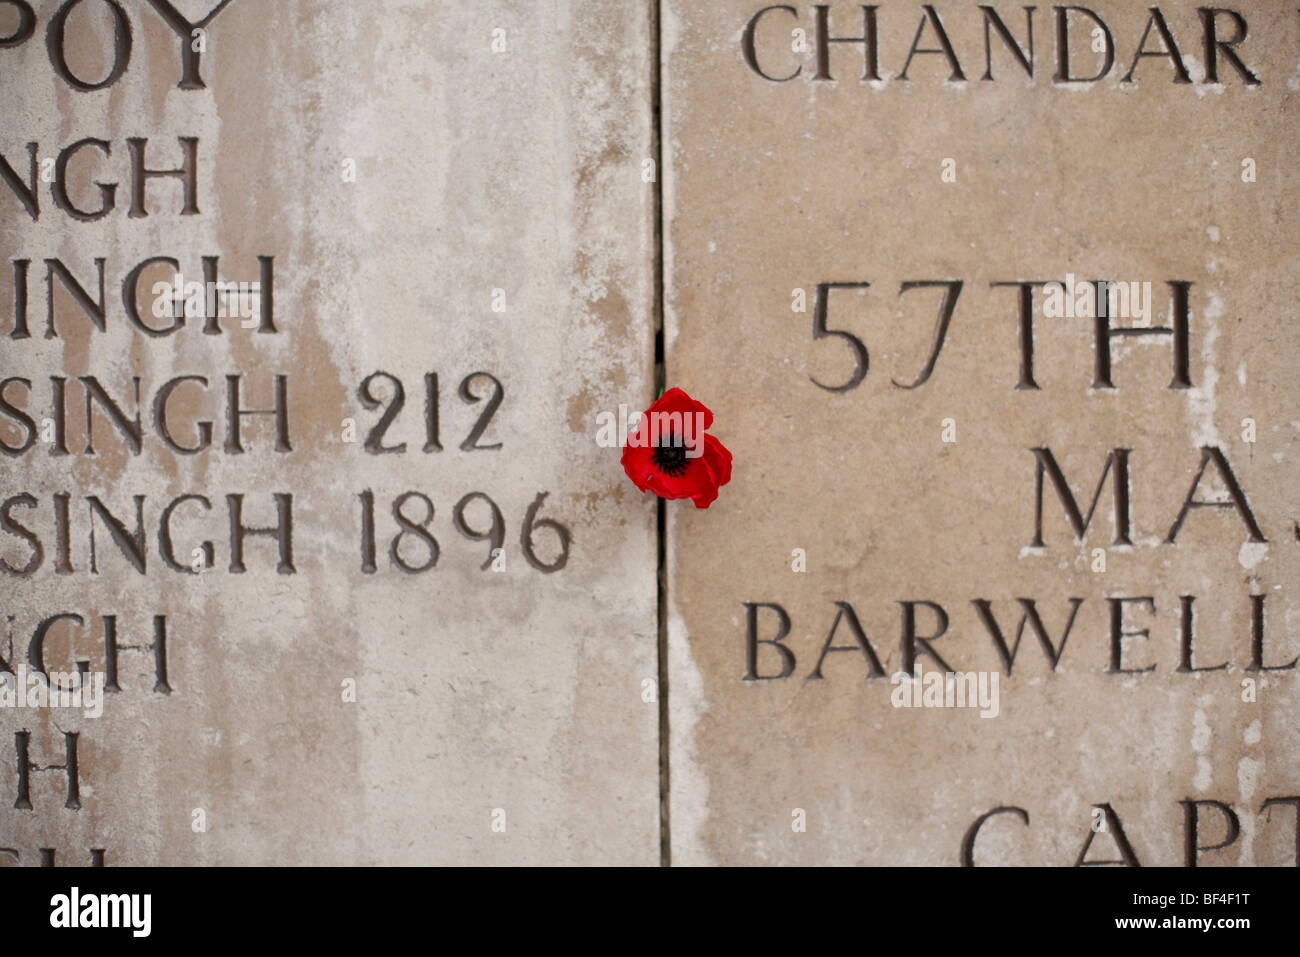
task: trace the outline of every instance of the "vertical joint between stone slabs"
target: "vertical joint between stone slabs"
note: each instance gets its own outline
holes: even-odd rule
[[[663,216],[663,125],[661,107],[661,0],[649,0],[652,44],[650,70],[652,135],[655,167],[653,196],[654,240],[653,260],[654,280],[654,398],[666,388],[664,328],[665,299],[663,254],[665,227]],[[671,866],[669,786],[668,644],[667,639],[668,596],[667,565],[667,522],[665,501],[659,497],[656,506],[657,559],[657,648],[658,670],[659,809],[660,866]]]

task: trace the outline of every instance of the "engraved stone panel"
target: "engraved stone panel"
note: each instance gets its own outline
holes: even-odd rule
[[[0,5],[0,82],[2,374],[4,669],[106,675],[102,716],[83,708],[0,708],[0,864],[75,863],[137,864],[334,863],[656,863],[659,858],[657,712],[642,690],[656,675],[654,510],[626,486],[615,455],[591,442],[591,416],[652,390],[654,193],[641,171],[652,150],[650,13],[642,4],[581,0],[545,4],[366,2],[87,2]],[[204,299],[213,281],[252,285]]]
[[[735,459],[733,480],[706,515],[681,502],[668,505],[672,859],[674,864],[1094,864],[1293,864],[1300,777],[1297,483],[1295,94],[1300,17],[1284,5],[1243,1],[1216,13],[1187,2],[1060,7],[1001,4],[669,2],[662,22],[667,379],[708,404]]]

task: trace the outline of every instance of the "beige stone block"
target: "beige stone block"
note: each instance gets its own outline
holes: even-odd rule
[[[1118,829],[1142,865],[1184,863],[1188,808],[1196,808],[1201,865],[1292,864],[1300,774],[1297,606],[1296,236],[1295,11],[1266,3],[1234,3],[1249,31],[1233,50],[1258,86],[1216,45],[1213,83],[1203,20],[1193,3],[1128,4],[1090,3],[1114,41],[1114,65],[1096,82],[1059,82],[1057,8],[1034,8],[1032,78],[993,25],[988,80],[985,16],[976,4],[933,3],[962,76],[958,76],[924,4],[877,4],[874,60],[861,42],[828,44],[829,79],[819,79],[818,5],[668,1],[662,28],[667,378],[710,406],[734,460],[733,480],[706,514],[679,502],[669,506],[672,863],[957,865],[972,824],[997,807],[973,843],[976,864],[1074,864],[1122,857]],[[1110,380],[1099,366],[1095,318],[1046,315],[1043,288],[1033,291],[1031,384],[1014,282],[1067,279],[1138,282],[1129,313],[1111,323],[1147,331],[1109,337]],[[984,718],[976,708],[894,707],[910,646],[926,671],[999,675],[998,714]],[[1069,16],[1070,76],[1090,76],[1104,66],[1106,35],[1077,12]],[[1030,599],[1059,658],[1054,668],[1030,620],[1011,665],[1003,657],[977,603],[986,602],[1011,648],[1024,611]],[[1084,517],[1116,448],[1087,531],[1076,535],[1049,469],[1059,467]],[[834,38],[866,36],[862,4],[826,3]],[[991,5],[1027,54],[1024,5]],[[1116,526],[1113,479],[1127,466],[1127,534]],[[774,639],[789,615],[784,654],[759,642],[750,681],[746,638]],[[1162,49],[1162,26],[1179,48],[1185,84],[1169,56],[1133,57]],[[1043,462],[1042,544],[1036,542],[1035,472]],[[1244,506],[1192,507],[1173,536],[1184,503],[1230,502],[1235,488]],[[945,297],[954,297],[942,347],[932,365]],[[746,63],[746,25],[757,15],[753,62],[769,79]],[[1216,40],[1236,38],[1231,16],[1218,15]],[[818,284],[870,283],[828,290],[819,326]],[[1194,668],[1185,670],[1186,595]],[[1187,320],[1185,369],[1173,331]]]
[[[532,863],[657,864],[659,857],[657,712],[642,686],[656,677],[655,514],[625,483],[614,453],[592,442],[594,414],[652,390],[653,188],[640,175],[651,148],[651,23],[644,5],[588,0],[554,3],[238,2],[205,26],[197,89],[180,89],[182,40],[149,3],[127,4],[130,64],[104,89],[80,91],[55,74],[45,41],[56,4],[38,3],[34,36],[0,52],[1,153],[29,186],[27,142],[35,143],[37,218],[8,187],[0,188],[4,377],[27,378],[4,393],[40,430],[54,415],[56,379],[66,387],[68,456],[43,439],[3,461],[11,514],[42,546],[6,526],[0,553],[18,573],[4,576],[5,662],[24,663],[38,623],[62,612],[43,647],[47,667],[105,669],[105,617],[116,616],[120,683],[97,719],[76,710],[0,710],[0,848],[0,863],[38,863],[40,848],[55,848],[59,862],[84,862],[97,847],[111,864]],[[275,331],[229,318],[207,335],[200,317],[169,334],[149,335],[127,318],[121,287],[137,263],[171,256],[187,280],[203,281],[203,256],[218,256],[221,280],[258,281],[258,256],[273,257]],[[114,73],[111,7],[87,2],[66,18],[67,68],[91,86]],[[244,574],[233,573],[228,495],[240,495],[245,525],[274,525],[277,493],[292,495],[292,573],[270,537],[247,539]],[[183,185],[174,178],[146,181],[147,216],[132,217],[131,138],[142,138],[149,169],[176,168],[193,136],[196,215],[182,215]],[[436,566],[404,573],[391,558],[394,501],[405,494],[404,515],[420,527],[432,502]],[[243,455],[228,452],[228,376],[238,376],[243,409],[270,409],[277,375],[285,375],[289,451],[279,451],[272,416],[241,417]],[[26,731],[33,764],[63,764],[67,731],[76,738],[80,810],[66,808],[67,772],[31,771],[30,809],[14,808],[19,780],[15,733]],[[94,377],[133,422],[137,376],[143,433],[138,454],[96,404],[92,455],[85,453],[85,376]],[[55,338],[47,338],[45,259],[57,259],[98,300],[97,258],[105,263],[103,331],[54,278]],[[89,221],[59,206],[44,164],[86,136],[107,141],[71,152],[66,173],[69,201],[88,215],[102,202],[94,183],[117,183],[113,209]],[[194,447],[211,421],[212,445],[193,455],[168,448],[154,424],[159,389],[185,375],[166,408],[175,442]],[[29,338],[14,338],[12,261],[27,260]],[[165,615],[168,694],[155,692],[155,659],[148,650],[155,615]],[[171,279],[172,266],[157,263],[141,274],[142,322],[160,331],[172,321],[149,312],[151,282]],[[406,531],[396,553],[411,568],[432,560],[421,531]],[[92,519],[97,560],[90,566],[91,496],[126,525],[120,547],[102,516]],[[170,524],[179,572],[159,552],[163,511],[183,495]],[[365,573],[365,491],[374,494],[373,573]],[[59,496],[68,495],[68,574],[60,574]],[[27,440],[23,422],[6,409],[0,435],[13,448]],[[213,567],[187,575],[194,550],[211,541]],[[562,551],[554,520],[572,535],[564,566],[548,573]],[[140,555],[133,561],[136,496],[143,496]],[[441,450],[426,450],[434,410]],[[201,16],[213,4],[179,4],[186,16]],[[534,504],[533,539],[521,543]]]

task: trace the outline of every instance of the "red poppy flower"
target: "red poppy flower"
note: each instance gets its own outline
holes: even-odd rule
[[[665,499],[691,498],[697,508],[706,508],[716,499],[719,487],[729,482],[731,475],[732,455],[715,436],[704,434],[713,423],[713,414],[708,408],[677,387],[668,390],[645,411],[635,428],[624,440],[622,464],[631,481],[643,492],[650,491]]]

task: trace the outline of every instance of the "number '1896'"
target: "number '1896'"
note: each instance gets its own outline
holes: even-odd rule
[[[408,490],[391,500],[391,516],[398,529],[389,542],[388,553],[390,566],[408,574],[417,574],[434,569],[442,549],[430,529],[436,511],[432,500],[421,492]],[[568,527],[552,519],[537,517],[549,493],[544,491],[537,494],[524,516],[519,542],[524,559],[533,569],[549,574],[564,568],[568,560],[572,535]],[[489,542],[488,554],[480,569],[504,570],[505,521],[500,507],[486,493],[475,491],[464,495],[452,509],[452,525],[467,540]],[[377,572],[376,516],[374,491],[368,489],[358,494],[361,501],[361,571],[367,575]],[[552,532],[556,544],[550,544],[537,536],[542,529]],[[411,509],[417,509],[423,514],[412,516]]]

